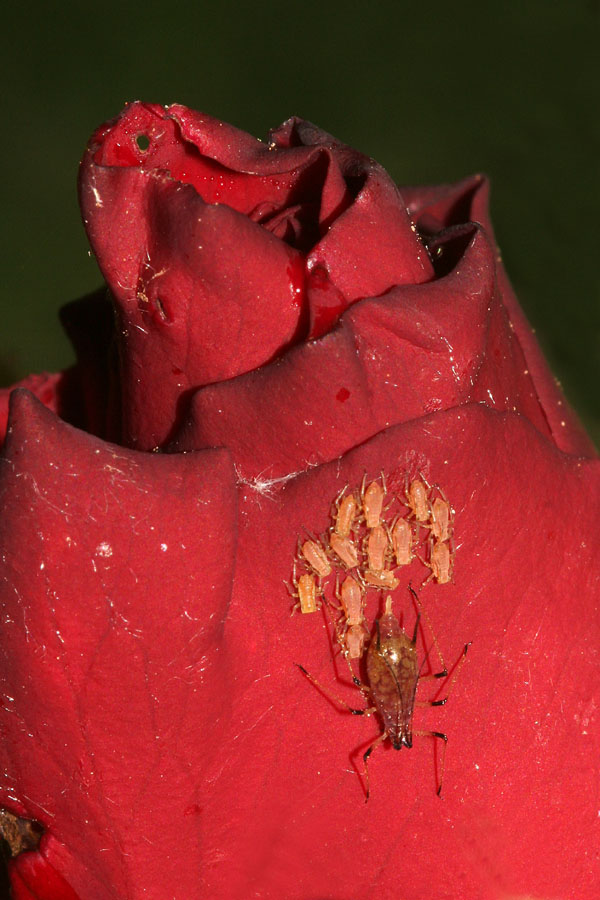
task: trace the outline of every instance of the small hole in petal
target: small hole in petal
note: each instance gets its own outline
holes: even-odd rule
[[[142,133],[136,136],[135,141],[139,150],[143,152],[147,151],[150,145],[150,140],[148,135]]]

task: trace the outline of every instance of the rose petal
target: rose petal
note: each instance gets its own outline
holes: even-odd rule
[[[431,280],[434,273],[426,251],[415,232],[398,189],[384,169],[373,160],[347,147],[325,132],[308,122],[293,117],[270,134],[276,146],[283,149],[298,145],[327,147],[347,182],[355,186],[355,200],[339,217],[307,257],[308,278],[306,287],[311,319],[310,339],[322,335],[334,317],[320,310],[324,298],[326,309],[332,309],[331,289],[326,300],[320,292],[324,276],[333,287],[338,299],[334,307],[338,313],[357,299],[379,295],[395,285],[412,283],[417,284]],[[316,290],[312,290],[311,275],[317,273]],[[343,307],[338,298],[343,298]]]
[[[502,263],[500,252],[496,247],[496,263],[498,283],[512,327],[521,346],[528,370],[543,408],[556,445],[566,452],[595,457],[596,450],[575,412],[567,402],[559,384],[550,371],[535,335],[518,302]],[[480,222],[486,230],[491,240],[495,244],[494,232],[489,212],[489,182],[483,176],[477,175],[454,184],[402,189],[409,211],[421,229],[429,230],[451,226],[469,220]]]
[[[315,337],[331,326],[346,307],[361,297],[378,295],[399,284],[425,282],[433,277],[433,268],[409,218],[397,188],[379,165],[298,120],[288,124],[287,137],[275,131],[269,147],[211,119],[178,106],[166,108],[136,103],[94,134],[82,163],[80,182],[81,206],[90,242],[119,309],[123,398],[123,442],[144,450],[164,443],[177,425],[190,388],[240,375],[267,362],[306,332]],[[305,260],[296,248],[311,250]]]
[[[426,251],[412,228],[401,197],[397,188],[381,167],[372,167],[376,170],[368,175],[354,202],[340,217],[331,229],[307,257],[308,272],[317,267],[326,271],[329,278],[344,297],[347,305],[363,297],[378,296],[394,286],[404,284],[419,284],[433,279],[433,269]]]
[[[180,184],[158,170],[150,171],[96,164],[98,146],[92,142],[82,165],[80,184],[81,203],[90,241],[119,310],[122,370],[123,441],[147,449],[163,442],[176,421],[178,399],[191,387],[240,374],[270,359],[291,341],[299,325],[301,313],[298,278],[298,252],[226,205],[207,205],[191,185]]]
[[[70,886],[40,852],[28,852],[18,856],[9,862],[9,869],[11,877],[11,900],[81,900]]]
[[[80,424],[82,413],[76,372],[72,369],[63,372],[32,374],[7,388],[0,388],[0,446],[5,439],[8,421],[9,403],[11,393],[16,389],[23,388],[33,393],[44,406],[57,414],[67,421],[71,421],[75,424]]]
[[[310,146],[282,147],[276,139],[276,132],[271,133],[268,145],[222,122],[179,105],[168,106],[168,116],[178,123],[184,137],[217,163],[219,167],[213,166],[208,178],[204,172],[192,182],[205,200],[222,202],[249,216],[260,206],[271,205],[274,210],[282,210],[295,204],[314,203],[317,207],[317,223],[323,230],[351,201],[351,197],[335,157],[326,145]],[[177,168],[176,177],[185,180],[190,176],[190,166]]]
[[[120,450],[118,461],[95,441],[55,424],[64,460],[62,472],[45,475],[36,433],[48,438],[50,414],[40,413],[46,424],[16,435],[3,478],[15,540],[31,547],[28,568],[10,572],[5,603],[16,604],[10,631],[12,664],[5,673],[5,693],[16,692],[24,722],[5,711],[3,752],[18,793],[71,855],[88,866],[87,881],[73,868],[57,867],[82,898],[196,896],[234,900],[254,894],[300,899],[329,896],[334,883],[338,896],[369,896],[376,870],[378,895],[388,896],[405,884],[407,896],[527,896],[593,900],[600,869],[596,854],[581,852],[597,843],[598,646],[600,632],[595,613],[595,540],[600,524],[600,463],[564,456],[519,415],[494,412],[476,403],[389,429],[338,461],[277,484],[253,481],[242,490],[235,590],[222,633],[208,609],[224,610],[222,592],[199,614],[192,606],[216,553],[222,562],[224,534],[205,545],[217,507],[173,508],[219,480],[194,473],[196,457],[148,457],[141,474],[138,455]],[[303,526],[318,533],[328,525],[330,501],[344,484],[359,485],[364,472],[386,472],[391,485],[416,468],[443,486],[456,509],[456,583],[421,593],[448,665],[458,661],[465,641],[474,643],[447,707],[415,713],[415,728],[442,728],[449,736],[443,795],[438,799],[432,742],[416,738],[411,753],[379,749],[370,760],[372,798],[366,807],[359,779],[361,754],[378,732],[377,721],[349,716],[326,700],[293,665],[299,661],[326,686],[358,707],[363,704],[341,663],[332,664],[330,641],[320,615],[290,617],[291,601],[284,586]],[[182,518],[190,553],[174,571],[158,569],[149,546],[173,528],[180,535]],[[12,503],[39,512],[42,535],[51,528],[57,549],[67,528],[74,544],[53,559],[37,549],[29,518],[15,518]],[[121,534],[98,601],[98,537],[110,528]],[[101,520],[86,524],[75,504],[83,500],[67,477],[74,450],[78,469],[87,468],[88,509]],[[405,588],[410,576],[416,586],[427,572],[416,560],[393,597],[409,629],[415,617]],[[137,533],[126,536],[132,498],[120,514],[110,491],[130,491],[135,470]],[[55,695],[37,697],[43,673],[53,672]],[[94,639],[101,608],[115,616]],[[146,509],[160,532],[155,539],[140,516]],[[142,492],[146,481],[166,493],[157,499]],[[168,516],[157,518],[154,503],[169,503]],[[367,604],[370,622],[378,606],[374,591]],[[207,668],[200,674],[202,652],[197,642],[206,644]],[[35,473],[38,493],[28,478],[17,478],[23,471]],[[186,469],[186,495],[178,493],[182,469]],[[97,478],[107,463],[121,471]],[[183,609],[198,617],[187,630]],[[50,568],[40,582],[39,558]],[[72,585],[60,567],[68,564]]]
[[[54,839],[41,847],[46,862],[57,870],[83,900],[133,896],[131,885],[142,871],[157,896],[194,896],[203,853],[204,801],[198,792],[198,777],[219,755],[219,717],[227,716],[231,697],[227,681],[228,653],[221,637],[231,591],[236,530],[236,494],[227,450],[180,456],[144,455],[106,444],[62,423],[23,390],[12,394],[11,421],[0,469],[2,503],[0,581],[4,614],[4,636],[0,661],[2,741],[0,745],[1,770],[9,774],[2,787],[1,804],[20,815],[38,820]],[[185,845],[189,865],[181,867],[180,847]]]
[[[202,896],[244,897],[252,893],[293,898],[330,896],[332,883],[339,897],[370,897],[376,870],[378,896],[393,896],[401,884],[406,897],[510,896],[593,898],[600,868],[595,852],[581,852],[597,845],[598,658],[594,537],[600,524],[600,463],[580,461],[561,454],[520,417],[474,406],[442,413],[386,431],[341,460],[279,483],[251,481],[242,497],[238,576],[226,636],[234,651],[230,676],[240,698],[215,795],[214,848],[224,856],[202,881]],[[329,502],[344,484],[359,485],[364,473],[413,471],[417,467],[442,484],[456,508],[456,584],[421,592],[448,665],[458,661],[465,641],[473,641],[466,664],[446,708],[415,713],[415,728],[440,728],[449,735],[443,798],[436,798],[432,742],[416,738],[413,751],[378,750],[371,760],[372,797],[367,807],[357,779],[363,752],[380,729],[376,721],[350,716],[323,697],[292,664],[300,661],[323,685],[355,706],[364,705],[359,693],[351,687],[343,660],[334,665],[321,615],[289,617],[290,600],[277,584],[289,575],[297,537],[304,527],[319,534],[329,522]],[[394,596],[395,607],[413,624],[406,586],[409,576],[417,586],[426,571],[417,561]],[[372,594],[368,607],[369,622],[377,612],[377,598]],[[570,517],[573,501],[582,513],[574,528]],[[227,814],[226,796],[236,796],[234,812]]]
[[[193,396],[189,416],[171,446],[176,451],[226,444],[232,451],[239,472],[249,478],[257,476],[276,477],[333,459],[385,428],[439,410],[477,400],[499,409],[517,410],[530,419],[543,435],[550,433],[521,352],[508,321],[494,278],[493,252],[483,232],[477,231],[462,259],[449,276],[426,285],[398,287],[381,298],[362,301],[346,312],[337,329],[318,340],[293,349],[282,359],[230,382],[203,388]]]

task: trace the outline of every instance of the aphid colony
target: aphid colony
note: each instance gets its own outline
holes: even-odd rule
[[[453,511],[443,490],[437,485],[429,485],[422,475],[406,481],[401,492],[389,492],[384,474],[369,482],[365,474],[360,488],[350,489],[347,484],[333,500],[330,511],[331,527],[320,537],[307,534],[299,539],[293,567],[291,594],[296,599],[292,610],[310,614],[319,609],[324,598],[324,586],[335,571],[334,587],[326,601],[330,609],[337,610],[336,635],[345,655],[354,660],[362,657],[370,631],[364,615],[366,595],[369,590],[394,591],[400,585],[399,570],[417,559],[431,571],[424,583],[434,582],[444,584],[451,581],[453,569]]]
[[[423,583],[447,584],[452,578],[454,557],[453,540],[454,513],[444,492],[438,485],[429,485],[422,475],[406,480],[401,491],[390,492],[383,474],[370,482],[365,475],[359,488],[344,486],[332,502],[330,511],[331,525],[320,537],[308,533],[298,539],[290,592],[295,599],[292,612],[313,613],[324,605],[332,623],[337,641],[348,664],[353,682],[369,705],[356,710],[333,694],[298,664],[305,676],[334,701],[355,715],[378,714],[384,728],[364,754],[366,798],[370,798],[367,760],[374,748],[389,738],[394,748],[411,747],[413,734],[440,739],[444,744],[437,794],[441,794],[447,736],[441,732],[412,730],[414,706],[441,706],[446,702],[466,656],[468,643],[447,685],[445,698],[435,700],[416,700],[418,684],[428,678],[445,678],[449,675],[428,616],[409,580],[405,579],[417,614],[412,637],[404,631],[394,613],[392,594],[400,585],[402,570],[416,559],[431,571]],[[440,671],[423,674],[417,655],[417,638],[422,617],[427,624],[441,667]],[[366,616],[367,598],[370,593],[385,600],[382,611],[371,629]],[[366,649],[365,684],[357,677],[351,661],[361,661]]]

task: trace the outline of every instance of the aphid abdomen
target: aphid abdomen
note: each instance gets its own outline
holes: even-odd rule
[[[331,566],[324,550],[320,543],[311,539],[304,542],[301,547],[301,553],[308,564],[317,574],[321,578],[327,577],[331,572]]]
[[[385,490],[377,481],[373,481],[368,486],[365,491],[363,482],[362,499],[363,512],[365,517],[365,523],[368,528],[374,528],[380,524],[383,502],[385,494]]]
[[[334,517],[335,521],[334,532],[342,538],[348,538],[352,531],[358,507],[357,501],[353,493],[338,500],[336,512]]]
[[[362,593],[358,583],[349,574],[342,584],[340,596],[343,611],[349,627],[361,624],[363,620]]]
[[[342,538],[334,531],[330,533],[329,544],[331,549],[347,568],[355,568],[358,564],[358,554],[355,544],[348,538]]]
[[[420,479],[413,479],[406,491],[406,496],[411,512],[417,522],[426,522],[430,517],[429,494],[425,485]]]
[[[380,590],[395,590],[399,583],[398,579],[396,578],[391,570],[385,569],[380,572],[374,572],[368,569],[363,574],[364,581],[367,585],[378,588]]]
[[[449,540],[450,536],[450,512],[448,502],[440,498],[435,498],[431,507],[431,533],[436,540],[444,542]]]
[[[400,628],[398,621],[391,611],[391,597],[387,597],[385,614],[376,623],[375,630],[367,651],[366,664],[367,675],[374,702],[379,712],[394,747],[399,750],[402,745],[411,747],[412,741],[412,719],[418,675],[418,664],[416,646]]]
[[[391,532],[391,536],[395,559],[398,566],[408,565],[412,562],[413,556],[413,537],[411,525],[406,518],[397,518],[392,526]]]
[[[378,573],[382,572],[385,566],[388,549],[388,538],[385,530],[382,525],[377,525],[370,530],[370,532],[367,537],[367,553],[368,565],[371,572]]]
[[[344,638],[344,642],[348,659],[360,659],[363,653],[366,640],[368,634],[361,623],[360,625],[352,625],[348,627]]]
[[[430,556],[432,573],[437,583],[444,584],[451,581],[452,573],[452,561],[449,544],[446,542],[437,541],[431,545]]]

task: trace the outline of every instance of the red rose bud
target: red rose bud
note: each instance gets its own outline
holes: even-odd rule
[[[0,597],[2,602],[0,826],[13,854],[8,868],[16,900],[210,900],[422,897],[594,900],[600,882],[598,761],[600,463],[549,372],[498,261],[481,177],[442,187],[398,189],[378,165],[307,123],[290,119],[264,143],[186,108],[135,104],[94,134],[82,164],[80,183],[85,226],[109,289],[66,306],[62,318],[79,360],[69,373],[28,378],[12,395],[0,471]],[[19,836],[28,823],[35,823],[36,841],[24,844]]]

